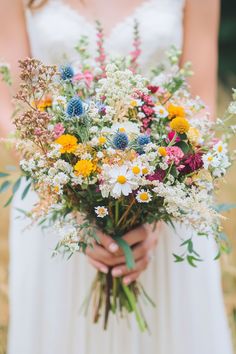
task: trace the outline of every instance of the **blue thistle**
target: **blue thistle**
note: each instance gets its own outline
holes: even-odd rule
[[[113,145],[118,149],[123,150],[127,147],[129,142],[127,134],[123,132],[117,132],[114,137],[113,140]]]
[[[137,143],[141,146],[147,145],[147,144],[151,142],[150,137],[147,135],[140,135],[137,139]]]
[[[60,68],[61,79],[64,80],[68,80],[72,79],[74,75],[74,71],[72,67],[69,65],[65,65]]]
[[[68,102],[66,111],[69,117],[77,116],[81,116],[84,112],[83,104],[81,99],[78,97],[74,97]]]

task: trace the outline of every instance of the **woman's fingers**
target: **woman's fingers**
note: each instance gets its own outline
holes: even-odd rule
[[[122,237],[130,246],[132,246],[140,242],[144,241],[147,237],[148,235],[144,227],[142,226],[137,228],[133,230],[132,230],[126,234]]]
[[[118,251],[119,247],[111,237],[105,234],[100,231],[97,231],[97,236],[101,245],[107,250],[112,253],[116,253]]]
[[[136,271],[138,272],[133,272],[133,273],[128,275],[123,278],[123,283],[126,285],[128,285],[133,282],[140,276],[141,272],[140,272]]]
[[[108,273],[109,269],[106,265],[100,262],[88,257],[89,261],[90,264],[99,271],[106,274]]]
[[[119,256],[116,256],[112,254],[104,248],[101,246],[97,244],[95,244],[91,247],[87,247],[86,250],[86,255],[90,258],[96,261],[100,262],[105,265],[108,266],[112,267],[117,265],[120,264],[125,263],[125,258],[123,255]]]
[[[112,276],[116,277],[120,277],[129,274],[131,274],[138,271],[139,272],[141,272],[147,268],[149,262],[149,258],[147,255],[142,258],[136,261],[134,269],[128,269],[126,264],[119,265],[113,268],[112,271]]]

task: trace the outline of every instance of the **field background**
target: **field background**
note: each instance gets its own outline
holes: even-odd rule
[[[220,61],[219,70],[219,84],[218,115],[223,114],[225,108],[230,99],[231,93],[230,87],[236,87],[236,53],[235,49],[236,45],[236,4],[234,0],[222,1],[222,13],[219,46]],[[221,258],[222,270],[222,282],[224,291],[225,303],[234,342],[236,354],[236,239],[235,235],[236,225],[236,211],[233,210],[227,214],[229,219],[225,224],[225,229],[230,239],[232,246],[232,252],[229,256]],[[0,199],[0,354],[6,354],[6,341],[7,327],[9,319],[8,306],[8,262],[9,258],[8,233],[9,209],[2,209],[3,202],[7,199],[7,195]],[[236,164],[231,170],[226,182],[223,186],[219,194],[219,201],[232,203],[236,203]],[[7,165],[11,165],[12,163],[9,153],[1,148],[0,165],[0,172]],[[232,148],[236,148],[235,142]]]

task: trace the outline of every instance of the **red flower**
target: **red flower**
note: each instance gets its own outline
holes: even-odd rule
[[[148,85],[147,87],[151,92],[152,93],[154,94],[158,91],[159,87],[158,86]]]
[[[199,153],[195,153],[197,154],[190,154],[186,155],[186,156],[182,162],[185,166],[181,171],[181,173],[186,174],[193,172],[203,167],[202,155]]]

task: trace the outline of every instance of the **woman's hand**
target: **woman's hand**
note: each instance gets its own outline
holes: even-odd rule
[[[147,225],[136,228],[122,237],[132,248],[135,261],[135,269],[127,269],[123,252],[110,236],[106,235],[101,232],[98,232],[98,237],[101,244],[94,243],[93,247],[87,248],[86,253],[89,258],[89,261],[95,268],[104,273],[108,272],[109,268],[112,268],[112,275],[115,277],[119,277],[124,276],[123,280],[125,284],[129,284],[138,278],[142,271],[146,269],[150,260],[150,254],[153,248],[156,246],[158,238],[158,226],[155,231],[150,230],[152,226]]]

